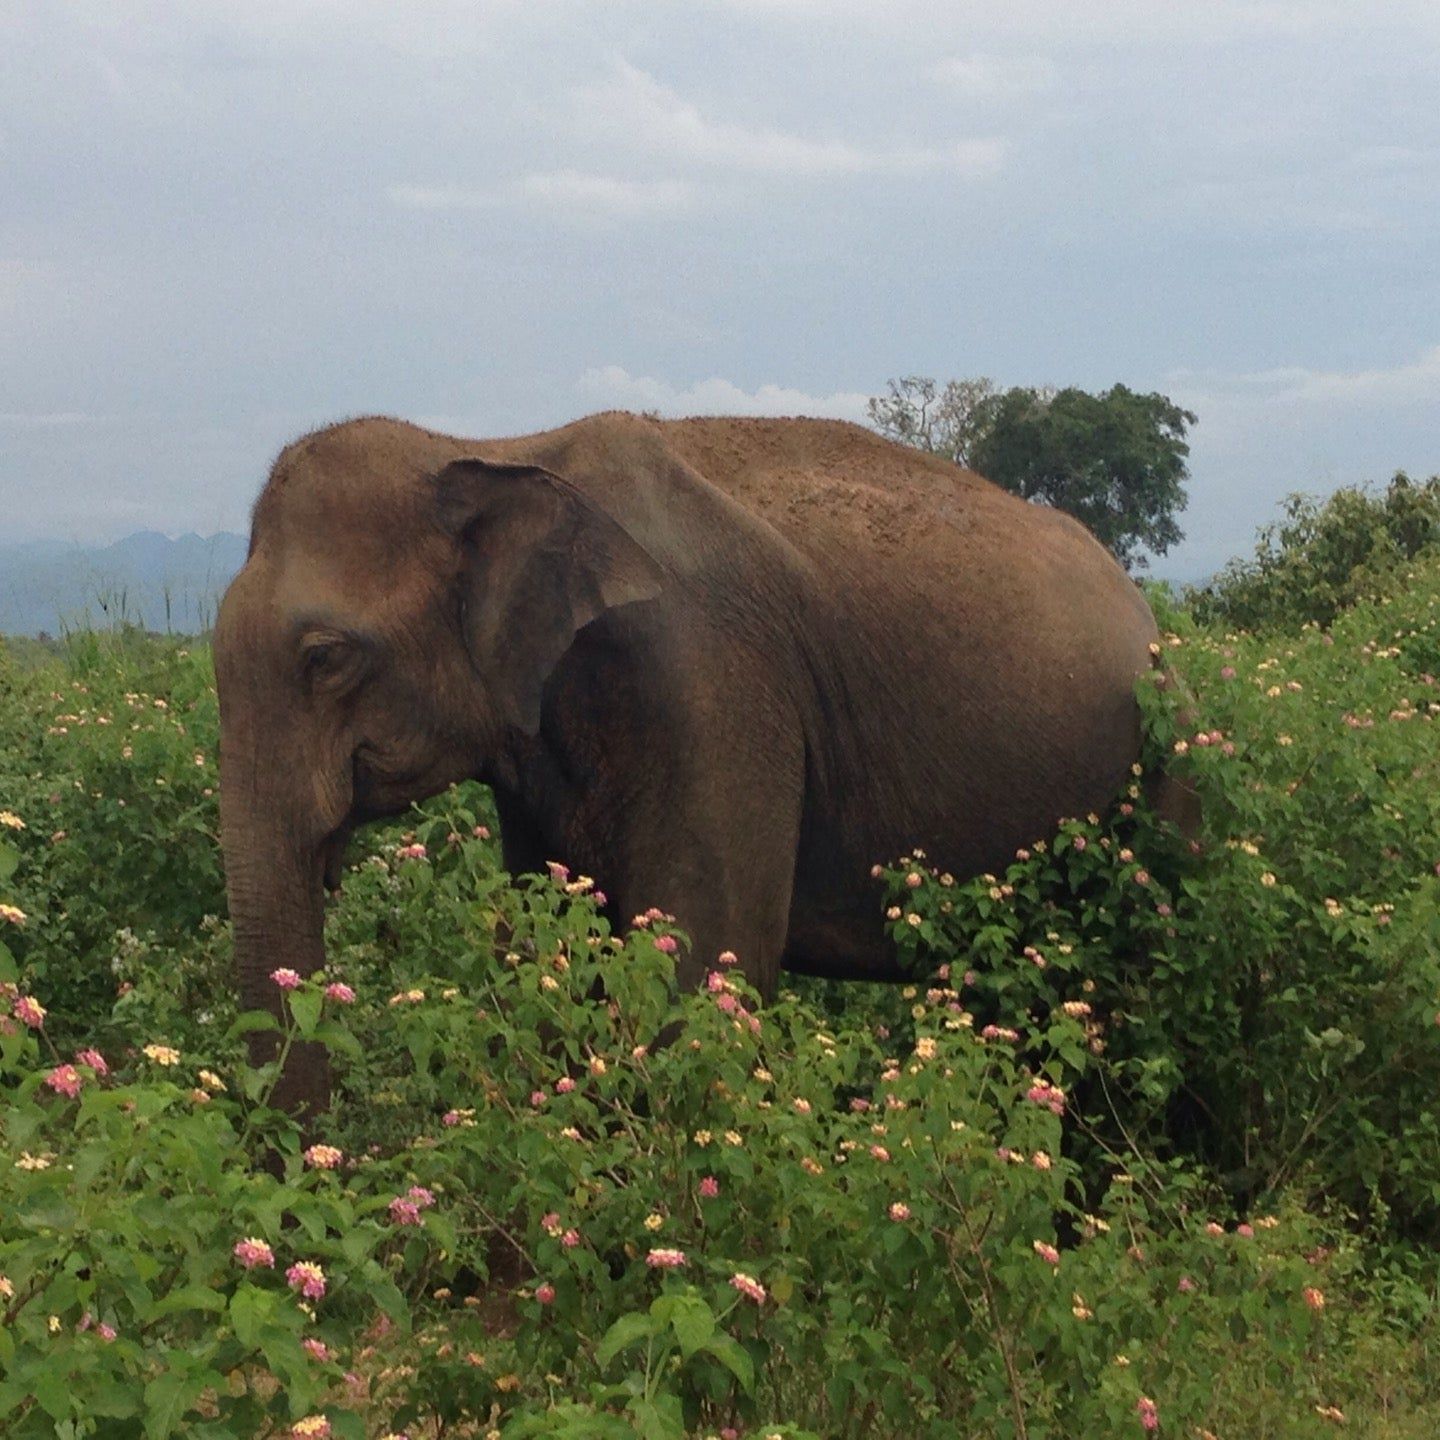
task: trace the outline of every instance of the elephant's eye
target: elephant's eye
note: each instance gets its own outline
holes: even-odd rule
[[[363,667],[361,652],[353,645],[330,638],[314,640],[305,646],[302,655],[302,666],[305,681],[313,687],[333,688],[357,677]]]

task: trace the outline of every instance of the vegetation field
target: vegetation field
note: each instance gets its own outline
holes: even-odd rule
[[[328,919],[330,971],[305,979],[277,969],[293,1038],[323,1038],[335,1052],[337,1104],[309,1134],[265,1106],[272,1075],[244,1066],[243,1035],[266,1018],[236,1013],[216,836],[216,703],[206,647],[128,633],[74,635],[59,654],[0,652],[0,1426],[5,1437],[646,1437],[1179,1437],[1432,1436],[1440,1431],[1440,903],[1440,566],[1422,555],[1319,624],[1229,634],[1159,597],[1166,660],[1184,691],[1142,686],[1151,767],[1163,762],[1194,780],[1204,813],[1193,839],[1162,829],[1145,809],[1143,772],[1108,814],[1073,817],[1017,854],[1003,873],[961,883],[920,855],[876,857],[875,910],[914,964],[914,984],[886,989],[798,983],[765,1010],[720,956],[702,994],[675,997],[670,984],[681,936],[661,913],[607,920],[591,879],[562,871],[514,881],[502,871],[486,792],[465,786],[362,838]]]

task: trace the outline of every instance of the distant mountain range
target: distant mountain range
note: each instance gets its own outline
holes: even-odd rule
[[[205,538],[192,533],[175,538],[145,530],[98,549],[60,541],[40,541],[0,546],[0,633],[23,635],[58,634],[66,628],[103,628],[126,621],[154,630],[196,634],[211,627],[220,595],[243,563],[248,543],[244,536],[226,531]]]

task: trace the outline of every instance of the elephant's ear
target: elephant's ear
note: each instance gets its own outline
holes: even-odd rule
[[[611,608],[657,597],[665,577],[658,563],[612,518],[563,479],[540,467],[463,458],[448,465],[434,480],[439,522],[463,550],[463,630],[473,664],[493,691],[505,719],[530,734],[538,732],[543,685],[580,630]]]

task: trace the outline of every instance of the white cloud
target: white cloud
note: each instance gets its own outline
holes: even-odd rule
[[[1052,87],[1059,73],[1055,64],[1049,57],[1034,55],[1004,55],[976,53],[946,58],[935,63],[929,71],[932,78],[968,98],[985,101],[1006,101],[1035,95]]]
[[[862,145],[835,139],[816,139],[776,129],[709,119],[694,105],[646,72],[620,58],[611,79],[573,91],[579,124],[588,136],[605,135],[628,146],[640,146],[678,161],[754,173],[817,177],[848,176],[873,173],[949,171],[966,175],[989,175],[999,168],[1005,151],[1001,139],[971,138],[933,146],[896,144]]]
[[[1306,367],[1280,367],[1255,372],[1179,371],[1170,376],[1174,384],[1203,403],[1261,403],[1268,405],[1348,406],[1387,409],[1420,405],[1433,406],[1440,400],[1440,344],[1423,348],[1414,359],[1393,366],[1351,371],[1314,369]]]
[[[1386,0],[1377,6],[1357,7],[1352,0],[1206,0],[1202,5],[1189,0],[1008,0],[1003,6],[967,7],[964,24],[971,35],[1044,36],[1085,44],[1169,45],[1181,40],[1223,44],[1234,40],[1335,34],[1355,30],[1413,30],[1432,37],[1440,26],[1440,9],[1430,0]],[[907,31],[941,33],[955,26],[956,0],[892,0],[881,6],[870,0],[711,0],[715,4],[756,18],[810,25],[867,27],[886,32]]]
[[[856,420],[864,419],[867,394],[838,391],[820,396],[777,384],[764,384],[750,392],[723,378],[713,377],[682,388],[654,377],[633,375],[621,366],[609,365],[586,370],[576,383],[576,390],[588,404],[606,407],[658,411],[665,415],[724,414],[759,416],[807,415]]]
[[[427,210],[478,210],[530,203],[581,216],[619,217],[676,213],[691,209],[701,197],[700,189],[690,182],[670,179],[648,180],[626,179],[570,169],[529,174],[500,187],[489,189],[446,186],[394,185],[386,193],[393,202],[407,208]]]
[[[37,429],[88,424],[95,418],[82,412],[66,411],[50,412],[0,412],[0,427],[23,429]]]

